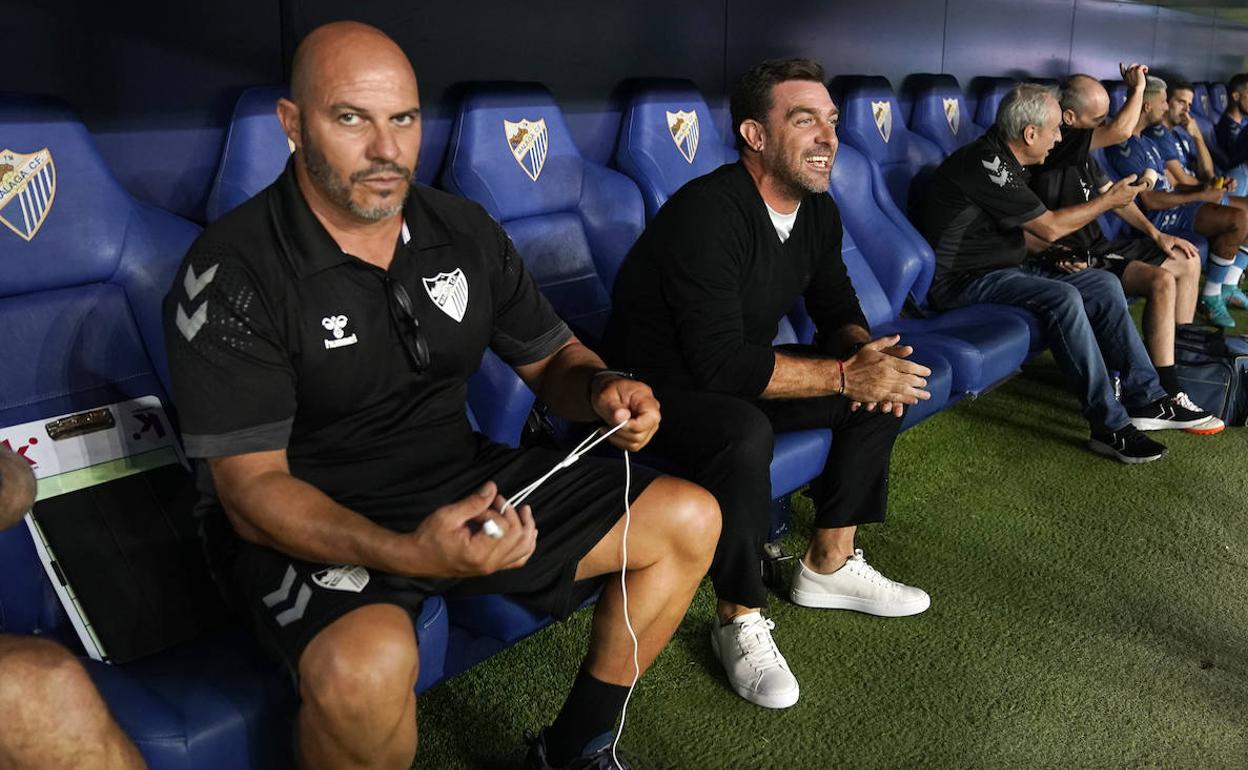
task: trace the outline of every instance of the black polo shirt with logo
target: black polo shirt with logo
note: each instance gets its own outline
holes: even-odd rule
[[[949,304],[973,280],[993,270],[1017,266],[1025,260],[1027,253],[1021,225],[1043,214],[1047,208],[1028,186],[1028,172],[1020,165],[994,125],[984,136],[954,152],[938,167],[928,193],[922,219],[923,233],[935,251],[936,269],[928,299],[936,308]]]
[[[1046,158],[1043,164],[1029,168],[1031,188],[1050,211],[1085,203],[1110,181],[1097,161],[1090,153],[1094,130],[1062,127],[1063,137]],[[1089,249],[1105,240],[1098,222],[1094,219],[1086,225],[1062,238],[1058,242],[1072,248]]]
[[[466,415],[466,379],[477,370],[487,345],[512,366],[535,362],[557,350],[572,334],[542,296],[502,228],[477,204],[415,184],[402,211],[410,241],[398,243],[389,272],[343,252],[309,209],[290,165],[274,184],[205,230],[190,250],[164,303],[164,324],[173,382],[187,454],[199,458],[286,449],[291,472],[342,504],[367,515],[385,507],[385,501],[431,489],[469,468],[485,440],[472,431]],[[428,370],[415,372],[389,309],[387,280],[399,281],[407,291],[432,357]]]

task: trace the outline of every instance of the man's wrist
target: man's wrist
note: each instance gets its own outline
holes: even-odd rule
[[[591,373],[586,382],[586,397],[588,402],[592,407],[601,387],[605,387],[605,383],[613,379],[635,379],[634,374],[628,371],[606,368],[602,368]]]

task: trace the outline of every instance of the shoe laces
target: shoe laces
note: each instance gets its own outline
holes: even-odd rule
[[[1172,397],[1174,403],[1187,410],[1198,413],[1204,413],[1204,410],[1194,403],[1185,392],[1180,391]]]
[[[737,642],[741,649],[745,658],[757,672],[762,673],[773,668],[783,668],[787,666],[770,633],[775,627],[774,620],[760,616],[756,619],[736,623]]]
[[[861,549],[855,549],[853,555],[847,560],[846,565],[859,577],[871,583],[891,589],[895,589],[899,584],[885,576],[867,562]]]

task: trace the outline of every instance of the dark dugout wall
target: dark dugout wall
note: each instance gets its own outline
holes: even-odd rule
[[[293,46],[310,29],[331,19],[354,18],[382,27],[408,50],[420,78],[427,121],[419,177],[431,181],[439,170],[457,90],[466,82],[481,80],[534,80],[547,84],[567,114],[575,138],[586,156],[604,163],[613,150],[623,80],[659,76],[691,78],[720,109],[730,77],[768,56],[807,55],[821,60],[831,74],[884,74],[898,88],[908,73],[949,71],[967,89],[975,76],[1060,77],[1073,70],[1114,78],[1119,60],[1137,60],[1193,80],[1222,80],[1247,67],[1248,29],[1219,19],[1139,4],[1098,0],[785,0],[764,4],[735,0],[575,2],[421,2],[410,0],[220,0],[210,3],[135,0],[104,3],[82,0],[0,1],[0,15],[8,31],[0,90],[54,94],[68,101],[84,119],[121,182],[140,199],[200,221],[233,102],[243,87],[283,82]]]

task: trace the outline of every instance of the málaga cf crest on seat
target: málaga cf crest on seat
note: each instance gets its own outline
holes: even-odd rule
[[[696,155],[699,137],[699,127],[697,114],[693,111],[681,111],[675,112],[665,111],[668,128],[670,133],[677,148],[688,163],[692,164]]]
[[[0,151],[0,221],[26,241],[31,241],[45,220],[52,206],[56,188],[56,175],[50,151],[46,147],[30,154],[20,154],[8,149]]]
[[[548,136],[544,118],[536,121],[522,120],[514,122],[504,120],[505,133],[510,149],[518,164],[532,180],[536,181],[540,174],[547,156],[548,146]]]

